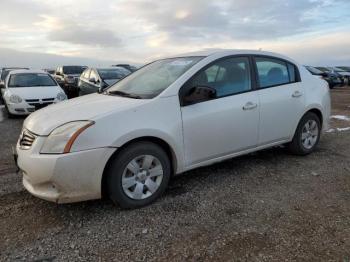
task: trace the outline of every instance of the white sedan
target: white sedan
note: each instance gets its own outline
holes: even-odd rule
[[[1,91],[9,117],[16,115],[26,115],[31,113],[38,109],[42,108],[48,105],[62,101],[67,98],[64,92],[51,75],[46,72],[39,70],[14,70],[9,73],[1,87]]]
[[[27,118],[17,145],[18,165],[23,174],[23,182],[26,189],[37,197],[59,203],[65,203],[99,198],[106,194],[116,203],[125,208],[135,208],[151,203],[164,192],[172,175],[262,149],[283,144],[293,153],[303,155],[311,153],[318,144],[322,128],[327,130],[330,111],[330,101],[329,88],[323,80],[313,77],[303,66],[284,56],[268,52],[240,50],[229,50],[217,52],[202,52],[159,60],[145,66],[99,94],[92,94],[54,105],[34,113]]]

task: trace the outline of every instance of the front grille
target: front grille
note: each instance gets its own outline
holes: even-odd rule
[[[26,129],[23,129],[23,130],[20,136],[19,141],[20,148],[26,150],[30,149],[35,140],[37,136]]]
[[[54,102],[44,102],[40,103],[27,103],[31,106],[33,106],[36,108],[34,109],[39,109],[47,106],[53,103]]]
[[[43,98],[42,101],[54,101],[55,98]]]
[[[39,102],[39,99],[27,99],[24,101],[29,102]]]

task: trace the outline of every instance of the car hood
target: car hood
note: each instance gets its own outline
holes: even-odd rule
[[[24,122],[24,127],[36,134],[44,136],[49,135],[52,130],[59,126],[68,122],[80,120],[95,120],[100,116],[105,115],[112,112],[125,110],[145,104],[149,100],[126,98],[127,97],[112,96],[101,94],[90,94],[55,104],[39,110],[31,114]]]
[[[13,88],[9,88],[10,94],[19,96],[23,99],[39,99],[52,98],[56,98],[57,94],[64,91],[59,87],[57,86],[41,86],[37,87],[24,87],[18,88],[20,87]]]

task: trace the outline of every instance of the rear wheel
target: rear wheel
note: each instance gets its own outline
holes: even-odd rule
[[[109,196],[112,201],[119,204],[122,208],[135,208],[144,206],[150,204],[164,192],[168,184],[171,173],[171,166],[170,161],[165,151],[159,146],[153,143],[147,142],[138,142],[127,147],[121,151],[113,161],[107,172],[107,187]]]
[[[293,153],[299,155],[305,155],[310,153],[314,150],[318,143],[320,138],[321,128],[320,120],[318,116],[314,113],[308,111],[302,118],[299,123],[296,131],[293,138],[292,142],[288,144],[288,149]]]

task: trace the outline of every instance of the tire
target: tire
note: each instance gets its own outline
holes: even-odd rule
[[[295,133],[292,141],[287,146],[288,150],[292,153],[298,155],[305,155],[309,154],[314,151],[319,141],[321,132],[321,125],[319,117],[315,113],[311,112],[307,112],[302,118],[299,123]],[[316,124],[317,129],[312,129],[310,123]],[[311,131],[307,132],[307,124],[309,124]],[[316,137],[313,136],[316,135]]]
[[[168,185],[171,174],[171,164],[166,152],[159,146],[150,142],[137,142],[121,150],[112,161],[107,171],[106,187],[108,192],[109,197],[115,204],[119,204],[123,208],[129,209],[145,206],[153,202],[164,192]],[[162,175],[155,176],[156,173],[160,173],[160,168],[163,170]]]

